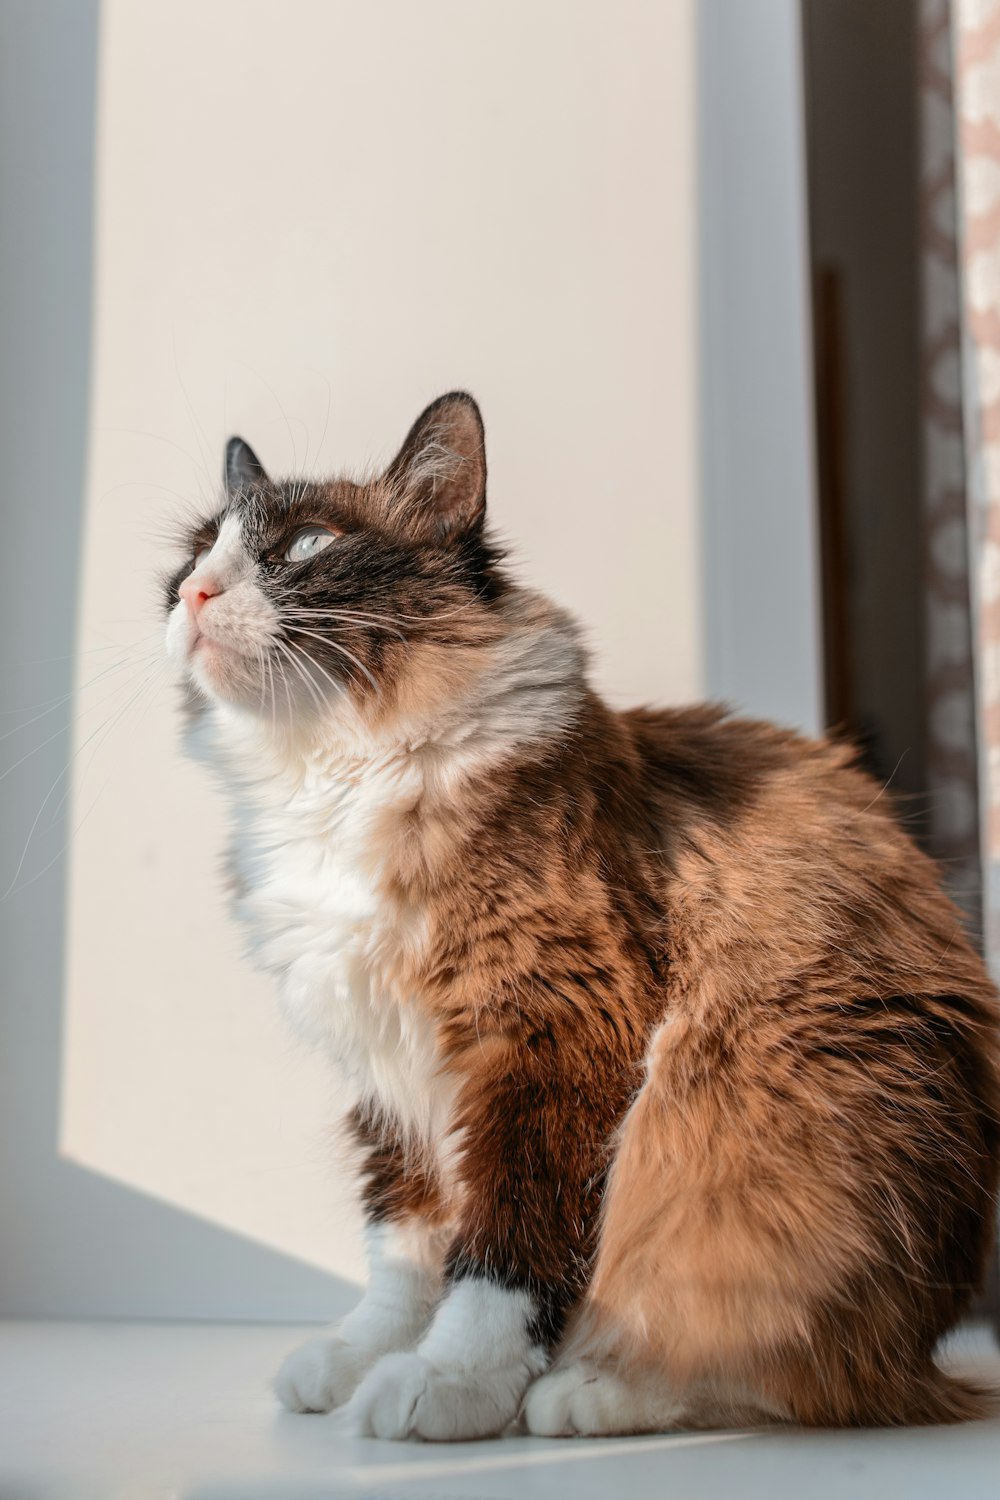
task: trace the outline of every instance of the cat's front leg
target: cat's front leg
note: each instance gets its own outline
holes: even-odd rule
[[[516,1418],[528,1385],[545,1370],[569,1305],[579,1293],[597,1170],[593,1129],[581,1128],[579,1091],[557,1079],[534,1077],[498,1080],[486,1088],[477,1080],[474,1109],[466,1098],[459,1114],[466,1120],[462,1161],[462,1223],[449,1255],[447,1290],[424,1337],[413,1351],[385,1356],[368,1372],[342,1416],[352,1432],[381,1438],[470,1439],[499,1434]]]
[[[390,1123],[358,1110],[349,1123],[364,1153],[364,1200],[368,1218],[366,1234],[370,1280],[360,1302],[337,1327],[293,1350],[280,1367],[275,1382],[276,1394],[287,1409],[298,1412],[328,1412],[344,1404],[381,1355],[412,1348],[426,1329],[441,1291],[446,1242],[436,1216],[439,1206],[435,1181],[413,1160]]]
[[[387,1439],[402,1439],[412,1436],[441,1442],[487,1437],[501,1433],[516,1417],[528,1386],[547,1368],[549,1350],[534,1332],[536,1301],[527,1291],[505,1288],[486,1278],[469,1278],[452,1287],[426,1335],[414,1351],[389,1354],[379,1360],[364,1378],[344,1412],[344,1423],[353,1433]]]
[[[414,1223],[406,1225],[372,1225],[368,1229],[370,1280],[362,1299],[340,1325],[292,1350],[281,1366],[275,1380],[276,1395],[288,1410],[299,1412],[328,1412],[345,1403],[368,1371],[382,1355],[411,1347],[425,1330],[441,1287],[440,1255],[434,1265],[435,1232]],[[426,1254],[414,1253],[419,1240],[426,1239]]]

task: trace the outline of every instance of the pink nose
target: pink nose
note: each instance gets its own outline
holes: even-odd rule
[[[180,598],[184,600],[191,614],[195,620],[206,602],[223,591],[220,585],[208,575],[196,571],[183,580],[178,589]]]

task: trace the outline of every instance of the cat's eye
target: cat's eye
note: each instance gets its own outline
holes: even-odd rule
[[[211,544],[206,544],[197,548],[194,554],[193,568],[196,568],[204,562],[210,554],[212,549]]]
[[[318,526],[304,527],[293,537],[284,554],[286,560],[294,563],[306,561],[317,555],[331,545],[336,539],[336,533],[324,527]]]

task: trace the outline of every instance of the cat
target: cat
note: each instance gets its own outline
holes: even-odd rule
[[[472,1439],[520,1426],[535,1435],[610,1434],[765,1421],[847,1425],[946,1422],[979,1414],[986,1398],[933,1363],[937,1340],[958,1321],[983,1273],[994,1224],[1000,1108],[997,993],[935,874],[846,746],[731,717],[720,706],[612,712],[590,688],[578,627],[562,609],[515,583],[487,526],[483,420],[472,397],[456,391],[429,405],[384,473],[360,481],[275,482],[243,439],[228,441],[221,508],[185,534],[183,562],[165,582],[168,651],[184,682],[191,746],[214,767],[235,812],[229,870],[236,912],[297,1030],[338,1057],[358,1090],[348,1126],[358,1147],[371,1270],[369,1290],[339,1328],[288,1356],[275,1387],[292,1411],[333,1411],[349,1431],[385,1438]]]

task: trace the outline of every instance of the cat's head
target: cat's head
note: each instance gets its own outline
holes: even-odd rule
[[[485,639],[507,587],[498,566],[499,554],[485,533],[486,471],[483,425],[477,404],[465,393],[450,393],[426,407],[385,473],[363,483],[340,478],[327,482],[272,480],[245,441],[232,437],[225,451],[225,497],[218,511],[186,533],[184,562],[165,582],[168,651],[197,695],[276,719],[308,717],[345,698],[359,705],[387,700],[412,671],[418,654]]]

